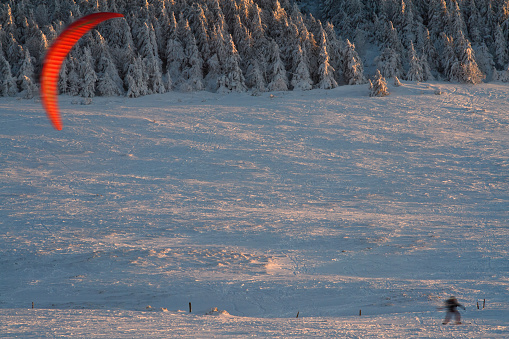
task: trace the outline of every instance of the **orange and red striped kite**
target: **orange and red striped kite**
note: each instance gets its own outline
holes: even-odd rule
[[[57,94],[58,96],[58,79],[61,66],[68,53],[77,41],[86,33],[101,22],[112,18],[123,17],[123,15],[118,13],[105,12],[101,12],[88,15],[77,20],[67,27],[57,38],[48,51],[44,60],[40,80],[40,88],[42,104],[46,111],[47,115],[55,129],[62,130],[62,124],[58,107]]]

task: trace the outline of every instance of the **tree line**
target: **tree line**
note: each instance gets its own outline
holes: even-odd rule
[[[396,77],[412,81],[445,80],[467,83],[496,80],[509,82],[509,0],[318,0],[319,14],[303,14],[299,6],[311,0],[43,0],[7,0],[0,5],[0,96],[14,96],[33,97],[38,92],[38,79],[45,53],[51,43],[67,25],[82,16],[93,12],[108,11],[122,13],[124,17],[103,23],[82,38],[66,59],[61,70],[58,87],[60,93],[85,97],[126,95],[132,97],[175,90],[225,92],[306,90],[314,88],[329,89],[341,85],[366,83],[365,69],[378,70],[386,78]]]
[[[104,22],[81,39],[76,47],[72,49],[61,69],[58,86],[59,92],[86,97],[124,95],[132,97],[175,90],[186,91],[242,92],[249,90],[255,93],[266,91],[306,90],[314,88],[333,88],[341,84],[356,84],[365,82],[363,66],[354,46],[349,40],[339,39],[332,24],[323,24],[311,15],[303,15],[296,4],[287,0],[276,1],[268,0],[86,0],[10,0],[0,6],[0,96],[22,95],[28,98],[33,97],[37,91],[38,78],[46,50],[51,43],[68,24],[80,17],[93,12],[108,11],[122,13],[125,17]]]
[[[374,59],[365,61],[377,67],[384,77],[397,77],[414,81],[422,81],[434,79],[468,83],[478,83],[482,81],[509,81],[509,0],[319,0],[319,17],[334,24],[339,36],[347,38],[356,43],[360,56],[364,55],[363,50],[369,45],[379,51]]]

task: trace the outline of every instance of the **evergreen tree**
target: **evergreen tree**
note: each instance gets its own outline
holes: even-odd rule
[[[68,74],[67,78],[68,82],[67,87],[67,94],[74,96],[78,96],[81,91],[82,79],[79,73],[79,60],[74,55],[72,50],[69,56],[67,64],[68,70]]]
[[[11,33],[7,37],[7,50],[6,52],[7,60],[11,66],[12,76],[18,77],[20,74],[21,65],[25,59],[25,52],[23,48]]]
[[[22,64],[20,69],[20,73],[18,77],[19,87],[21,90],[22,96],[27,99],[31,99],[37,92],[37,87],[36,83],[34,79],[34,68],[32,58],[27,48],[24,51],[25,56]]]
[[[497,25],[495,29],[495,51],[496,61],[499,66],[504,66],[509,61],[508,54],[508,43],[505,37],[501,27],[500,25]]]
[[[144,95],[148,94],[148,89],[146,84],[144,80],[143,71],[143,67],[141,59],[137,57],[135,57],[132,63],[129,65],[127,74],[125,79],[127,90],[127,96],[131,98],[135,98]]]
[[[168,74],[172,80],[174,86],[178,85],[182,81],[181,76],[184,65],[185,56],[184,51],[182,44],[179,40],[173,39],[169,39],[167,43],[166,60],[167,70]]]
[[[0,96],[15,96],[18,91],[15,79],[12,75],[10,66],[4,55],[0,44]]]
[[[416,54],[413,44],[411,44],[410,53],[410,63],[409,61],[410,66],[409,70],[407,74],[407,80],[412,81],[420,82],[424,81],[424,72],[421,61]]]
[[[328,22],[325,27],[326,34],[328,42],[328,47],[329,61],[330,65],[334,68],[335,72],[334,73],[334,78],[338,84],[342,78],[341,70],[344,68],[343,65],[341,53],[342,49],[342,43],[339,39],[332,24]],[[297,46],[300,47],[300,45]]]
[[[509,82],[509,64],[506,69],[506,70],[501,71],[497,71],[496,68],[493,72],[493,81],[508,82]]]
[[[218,58],[217,54],[213,54],[206,62],[208,71],[204,79],[205,83],[205,88],[213,92],[217,90],[218,86],[218,79],[221,75],[221,65]]]
[[[482,39],[480,27],[481,27],[481,19],[479,11],[476,5],[475,0],[468,0],[468,7],[470,14],[468,18],[467,25],[468,31],[471,41],[475,44],[480,43]]]
[[[82,57],[80,61],[79,73],[82,80],[81,92],[81,96],[88,98],[91,98],[95,96],[96,83],[97,79],[97,75],[94,69],[94,64],[90,50],[88,47],[84,47]]]
[[[262,92],[266,91],[266,86],[264,76],[259,64],[258,59],[252,58],[248,67],[246,78],[246,85],[250,88],[257,92]]]
[[[434,38],[438,37],[442,32],[444,33],[449,31],[450,23],[450,19],[449,12],[447,8],[446,0],[429,0],[429,6],[428,19],[429,21],[428,28]]]
[[[483,42],[480,46],[476,46],[475,51],[475,58],[479,68],[484,75],[485,73],[487,80],[492,78],[493,71],[495,68],[495,63],[493,57],[485,43]]]
[[[374,78],[373,81],[369,80],[370,86],[369,88],[370,92],[369,96],[372,97],[381,97],[389,95],[388,89],[387,87],[387,83],[385,79],[382,75],[379,70],[377,70]]]
[[[211,57],[210,42],[208,31],[208,24],[204,8],[199,4],[194,3],[192,8],[190,21],[192,30],[200,53],[205,61],[206,60]]]
[[[450,73],[450,80],[457,81],[463,83],[469,83],[474,84],[481,83],[485,76],[479,69],[474,56],[474,52],[469,41],[461,35],[457,41],[457,49],[459,53],[458,57],[455,63],[452,65]]]
[[[395,76],[399,77],[403,77],[403,67],[401,62],[401,58],[398,52],[391,48],[385,48],[380,56],[379,56],[374,60],[377,62],[377,66],[383,76],[387,78],[391,78]]]
[[[268,85],[268,91],[288,91],[288,80],[285,68],[283,63],[280,57],[279,48],[276,42],[273,39],[270,43],[269,68],[270,73],[269,76],[270,81]]]
[[[321,33],[320,46],[319,63],[320,65],[318,71],[318,77],[319,81],[317,87],[323,89],[331,89],[337,87],[337,83],[334,78],[334,68],[330,65],[329,60],[329,55],[327,49],[327,42],[325,32],[322,28]]]
[[[300,46],[298,45],[294,59],[296,65],[294,68],[293,74],[291,82],[293,89],[300,90],[308,90],[312,89],[312,81],[310,77],[309,70],[304,52]]]
[[[345,83],[349,85],[354,85],[361,84],[365,83],[364,70],[362,63],[356,51],[355,52],[355,47],[347,38],[346,42],[346,46],[344,50],[344,55],[343,59],[344,71],[343,69],[344,79]]]
[[[194,36],[190,35],[190,39],[186,45],[186,65],[183,71],[183,82],[180,88],[186,91],[198,91],[204,89],[202,67],[203,69],[203,61],[199,52]]]
[[[245,83],[245,79],[242,72],[240,65],[240,57],[230,34],[227,34],[227,38],[226,43],[227,53],[224,60],[222,60],[224,80],[223,86],[229,90],[236,92],[243,92],[247,90]]]
[[[452,10],[451,23],[451,32],[453,35],[455,39],[459,39],[462,34],[464,36],[467,31],[466,25],[463,19],[462,13],[460,9],[459,5],[457,1],[453,1],[452,3],[452,7],[451,12]]]
[[[443,32],[440,35],[439,43],[441,52],[440,55],[440,71],[447,76],[448,79],[451,79],[450,74],[452,65],[458,62],[454,47],[454,39]]]

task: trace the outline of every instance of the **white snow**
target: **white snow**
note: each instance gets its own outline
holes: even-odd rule
[[[61,95],[64,130],[54,132],[37,100],[0,99],[0,337],[46,338],[61,337],[242,337],[443,338],[503,338],[509,336],[509,264],[508,260],[509,222],[509,86],[495,83],[472,86],[446,83],[404,83],[399,88],[389,84],[389,97],[369,98],[368,84],[325,90],[282,92],[252,96],[245,92],[223,95],[208,93],[169,93],[138,98],[96,98],[88,105],[76,105],[81,99]],[[462,326],[440,325],[444,314],[437,309],[450,294],[466,306]]]

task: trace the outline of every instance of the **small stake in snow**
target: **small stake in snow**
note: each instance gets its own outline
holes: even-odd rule
[[[189,313],[193,312],[192,311],[191,301],[190,303],[189,301]]]
[[[479,309],[479,302],[477,300],[477,309]]]
[[[32,302],[32,309],[34,309],[34,302]]]
[[[361,310],[359,310],[359,316],[361,316],[362,312],[361,314]]]
[[[299,316],[299,312],[298,310],[296,317],[297,319]]]
[[[485,307],[485,298],[483,301],[483,310]]]

